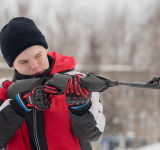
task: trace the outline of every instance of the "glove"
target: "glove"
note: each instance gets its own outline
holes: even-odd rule
[[[72,76],[71,77],[67,82],[65,91],[66,97],[66,102],[67,102],[69,106],[68,106],[70,111],[75,114],[80,115],[81,115],[87,112],[91,105],[91,93],[86,90],[86,88],[85,88],[80,80],[80,77],[76,75]]]
[[[80,77],[76,75],[72,76],[71,77],[67,82],[65,90],[66,98],[66,102],[68,103],[68,107],[71,112],[78,115],[81,115],[87,112],[91,105],[91,93],[86,90],[86,88],[85,88],[80,80]]]
[[[21,113],[22,110],[23,109],[24,110],[27,112],[31,111],[31,109],[36,109],[42,111],[50,108],[52,103],[52,101],[54,96],[59,94],[60,92],[60,90],[54,87],[52,87],[44,85],[45,82],[51,79],[47,77],[46,77],[37,81],[33,84],[29,90],[19,93],[16,96],[10,103],[12,108],[20,113]],[[18,107],[17,105],[20,105],[22,109]]]
[[[80,80],[80,77],[75,75],[74,76],[70,76],[72,77],[67,81],[66,88],[66,101],[69,105],[74,106],[79,106],[84,104],[90,101],[91,99],[91,93],[86,90],[86,88],[85,88]]]

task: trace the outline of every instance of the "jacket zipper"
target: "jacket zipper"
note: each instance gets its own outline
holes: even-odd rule
[[[33,129],[35,141],[37,149],[37,150],[41,150],[38,139],[37,134],[37,126],[36,115],[36,111],[37,110],[33,109]]]
[[[37,110],[33,109],[33,129],[35,141],[37,149],[37,150],[41,150],[38,139],[37,134],[37,123],[36,119],[37,121],[36,116],[36,111]],[[35,78],[35,76],[31,76],[34,78]]]

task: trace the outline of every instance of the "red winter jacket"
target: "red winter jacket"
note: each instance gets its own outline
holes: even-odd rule
[[[42,112],[42,111],[33,110],[26,115],[25,117],[18,114],[12,109],[9,103],[10,100],[6,100],[2,105],[0,109],[0,119],[3,123],[3,125],[0,124],[0,133],[4,133],[0,135],[0,148],[4,148],[3,147],[6,141],[8,141],[6,150],[44,150],[42,149],[49,150],[91,150],[91,145],[87,142],[97,140],[100,136],[102,132],[97,126],[97,123],[93,112],[89,111],[81,116],[72,113],[68,110],[68,106],[65,100],[65,94],[54,97],[53,103],[51,108],[46,110]],[[56,73],[61,72],[75,68],[76,62],[73,57],[64,56],[59,54],[55,52],[50,52],[47,54],[54,59],[54,64],[49,74],[50,75]],[[0,90],[0,99],[4,100],[6,94],[4,90]],[[104,126],[104,120],[102,120],[102,129]],[[100,115],[103,116],[103,114]]]

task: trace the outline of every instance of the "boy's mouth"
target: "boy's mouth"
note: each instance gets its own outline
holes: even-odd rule
[[[38,75],[44,72],[42,71],[40,71],[36,73],[33,75]]]

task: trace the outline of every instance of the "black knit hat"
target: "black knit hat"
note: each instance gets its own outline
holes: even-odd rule
[[[36,45],[40,45],[47,49],[48,49],[48,46],[46,41],[45,38],[40,31],[36,26],[34,22],[30,19],[22,17],[17,17],[19,18],[13,18],[13,19],[9,21],[9,23],[4,26],[1,31],[0,36],[0,41],[1,51],[4,58],[9,66],[11,68],[15,59],[21,52],[30,47]]]

